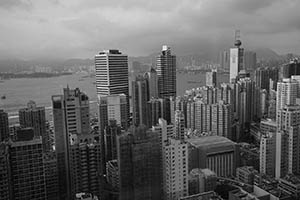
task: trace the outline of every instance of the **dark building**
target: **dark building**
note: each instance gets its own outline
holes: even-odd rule
[[[105,156],[104,154],[105,159],[103,160],[105,160],[104,164],[109,161],[112,160],[117,159],[117,152],[116,137],[121,134],[121,127],[118,125],[117,125],[115,120],[110,120],[109,123],[109,125],[105,128],[104,133],[104,150]]]
[[[4,140],[9,138],[9,130],[8,115],[4,110],[0,110],[0,142]]]
[[[277,85],[278,80],[279,70],[277,67],[261,67],[255,70],[255,79],[256,87],[260,89],[266,89],[269,93],[270,87],[270,78],[273,82],[273,84]]]
[[[46,188],[46,199],[49,200],[57,200],[59,196],[58,183],[57,163],[56,155],[55,152],[47,152],[43,154],[43,159],[44,169]]]
[[[171,96],[175,98],[176,96],[176,56],[171,54],[171,52],[170,47],[163,45],[161,54],[157,56],[157,61],[156,65],[157,65],[156,69],[158,78],[158,88],[159,98],[170,98]]]
[[[35,102],[30,100],[27,104],[27,108],[20,109],[19,112],[19,119],[21,128],[26,128],[30,127],[33,128],[34,134],[34,136],[42,136],[44,150],[50,150],[49,135],[47,135],[46,126],[45,108],[43,107],[37,107]]]
[[[142,125],[142,124],[147,125],[147,102],[149,98],[148,95],[149,95],[148,88],[147,79],[142,76],[137,76],[135,81],[132,81],[132,92],[133,112],[133,124],[137,126]]]
[[[121,200],[138,200],[142,199],[147,200],[158,200],[162,198],[162,177],[161,166],[162,166],[161,159],[161,149],[160,145],[159,134],[147,129],[144,125],[139,127],[131,127],[128,132],[117,136],[117,146],[118,164],[120,177],[119,192]]]
[[[156,125],[158,123],[158,119],[162,117],[161,114],[161,101],[158,99],[156,99],[152,98],[151,100],[147,102],[147,125],[149,128]]]
[[[299,59],[294,59],[292,60],[288,63],[281,66],[281,77],[279,78],[291,78],[292,75],[300,75],[300,64],[298,60]]]

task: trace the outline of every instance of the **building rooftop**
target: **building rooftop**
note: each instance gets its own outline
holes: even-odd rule
[[[284,177],[279,180],[284,180],[289,182],[295,185],[300,185],[300,177],[292,174],[289,174]]]
[[[218,147],[229,145],[233,145],[237,144],[235,143],[229,139],[225,137],[219,136],[205,136],[203,137],[187,139],[186,141],[193,146],[197,148],[201,147],[205,147],[209,146]]]

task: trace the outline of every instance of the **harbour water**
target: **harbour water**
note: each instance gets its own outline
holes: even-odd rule
[[[51,110],[51,96],[53,95],[62,94],[62,89],[68,86],[67,85],[71,88],[77,87],[88,95],[90,99],[91,105],[91,111],[97,113],[96,106],[97,98],[96,93],[95,78],[93,77],[86,76],[86,74],[73,74],[71,75],[47,78],[25,78],[5,80],[4,82],[0,82],[0,96],[5,96],[5,99],[0,98],[0,109],[4,109],[5,111],[9,113],[10,118],[14,118],[18,114],[18,110],[21,108],[26,107],[28,101],[32,100],[36,102],[38,106],[42,106],[46,107],[46,110]],[[177,95],[184,95],[185,90],[198,87],[205,85],[205,72],[201,73],[177,73]],[[226,82],[228,79],[228,75],[221,74],[223,75],[218,75],[218,82]]]

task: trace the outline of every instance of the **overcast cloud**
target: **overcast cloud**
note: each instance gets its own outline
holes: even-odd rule
[[[250,49],[262,47],[270,48],[281,54],[291,52],[300,54],[300,0],[294,0],[155,0],[30,0],[0,0],[0,58],[19,58],[26,59],[46,57],[53,58],[91,58],[99,51],[103,49],[116,48],[131,56],[146,55],[159,51],[162,44],[169,44],[177,54],[181,54],[209,52],[216,52],[220,49],[228,47],[233,43],[234,29],[240,29],[244,48]]]

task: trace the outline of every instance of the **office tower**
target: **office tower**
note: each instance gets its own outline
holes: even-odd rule
[[[215,70],[210,71],[212,72],[206,72],[206,86],[213,87],[217,86],[217,71]]]
[[[256,68],[256,53],[252,51],[245,51],[244,54],[244,69],[248,70],[249,71],[254,71]]]
[[[296,102],[298,88],[298,84],[297,81],[290,79],[283,79],[282,81],[277,83],[277,87],[276,104],[276,110],[277,114],[285,105],[294,105]],[[278,113],[276,116],[276,121],[279,121],[277,120],[278,116]]]
[[[150,100],[150,98],[158,98],[158,76],[156,71],[152,66],[150,70],[150,71],[145,73],[144,76],[145,77],[147,81],[148,91],[148,97],[149,99],[147,100]]]
[[[165,147],[163,152],[164,164],[163,178],[164,182],[163,186],[164,190],[164,199],[168,200],[177,199],[188,195],[188,145],[184,141],[172,139],[169,139],[168,143]]]
[[[184,127],[185,121],[184,116],[182,112],[178,110],[176,110],[175,113],[175,133],[174,138],[178,140],[184,140],[184,135],[185,131]]]
[[[94,195],[100,196],[100,187],[99,174],[101,174],[101,144],[93,139],[93,135],[85,136],[83,142],[78,142],[75,144],[70,145],[70,167],[71,181],[72,185],[71,186],[72,196],[78,193],[83,192],[88,192]]]
[[[272,177],[275,177],[275,168],[276,148],[276,133],[273,132],[269,132],[261,137],[260,142],[260,163],[259,161],[260,167],[260,173],[268,175]]]
[[[0,142],[4,140],[9,138],[9,130],[8,115],[7,113],[0,109]]]
[[[121,125],[122,129],[127,129],[128,119],[128,112],[127,114],[128,109],[127,102],[127,98],[125,94],[116,94],[114,95],[98,96],[99,114],[99,127],[100,133],[104,133],[103,132],[105,128],[108,124],[109,120],[116,120],[117,125]]]
[[[148,92],[147,81],[144,77],[140,76],[137,76],[135,80],[136,81],[132,81],[132,94],[133,114],[133,124],[137,126],[142,124],[147,125],[147,103],[149,98],[148,97]]]
[[[280,72],[281,77],[279,77],[283,79],[287,78],[291,78],[292,75],[300,75],[300,63],[298,59],[291,59],[289,63],[282,65],[280,71],[281,69],[281,74]]]
[[[283,177],[287,174],[288,170],[288,164],[289,160],[288,155],[288,139],[289,139],[287,131],[277,131],[276,136],[276,148],[275,167],[275,177],[278,178]]]
[[[158,99],[151,98],[150,101],[147,102],[147,118],[148,120],[147,127],[149,127],[149,128],[156,125],[158,123],[158,119],[162,117],[161,112],[162,114],[161,107],[161,101]]]
[[[162,45],[162,50],[161,54],[157,56],[156,71],[157,71],[158,81],[158,85],[159,97],[162,98],[176,97],[176,56],[171,54],[171,48],[165,45],[163,47]]]
[[[260,88],[261,89],[266,89],[269,93],[270,87],[270,79],[276,84],[277,84],[279,77],[278,79],[279,72],[278,68],[274,67],[260,67],[255,70],[255,79],[256,87]]]
[[[49,200],[57,200],[59,196],[58,181],[57,162],[56,153],[52,151],[53,152],[49,151],[50,152],[45,152],[43,155],[43,161],[45,178],[46,190],[46,199]]]
[[[225,70],[229,70],[230,69],[229,65],[230,61],[229,51],[225,50],[227,51],[222,51],[220,54],[220,62],[221,68]]]
[[[6,200],[10,200],[10,191],[11,187],[10,182],[10,178],[9,159],[9,153],[8,144],[7,146],[5,142],[0,142],[0,183],[1,199]]]
[[[204,137],[188,139],[186,140],[189,145],[189,170],[196,168],[207,168],[215,172],[217,176],[224,177],[229,177],[234,175],[236,170],[238,150],[236,144],[230,140],[224,137],[218,136],[204,136]]]
[[[37,199],[44,200],[46,197],[46,193],[45,188],[46,188],[44,171],[43,158],[42,140],[43,139],[39,138],[28,141],[22,141],[12,142],[10,145],[10,161],[11,185],[12,195],[11,199]]]
[[[121,133],[121,128],[118,124],[117,126],[116,120],[110,120],[109,123],[109,125],[105,128],[104,133],[104,154],[105,152],[104,159],[105,163],[111,160],[117,159],[117,152],[116,139],[117,135],[120,135]]]
[[[129,95],[129,86],[128,63],[128,56],[123,54],[118,50],[105,50],[96,55],[95,58],[96,80],[96,85],[98,97],[99,100],[103,96],[124,94],[126,95],[127,109],[127,119],[128,121],[130,112]],[[104,127],[99,126],[99,131],[103,132]],[[102,117],[100,114],[99,120],[102,121]],[[123,127],[127,129],[127,126]]]
[[[69,152],[71,143],[77,143],[77,135],[82,135],[89,134],[90,129],[89,124],[89,100],[87,95],[86,95],[77,88],[75,89],[63,88],[63,95],[56,95],[52,96],[53,117],[55,140],[55,150],[57,157],[58,166],[59,188],[60,199],[71,199],[71,188],[70,165],[70,154]]]
[[[170,116],[173,115],[175,116],[175,104],[173,98],[174,97],[169,97],[171,98],[167,98],[161,99],[163,98],[157,99],[160,101],[161,109],[160,108],[161,112],[161,117],[165,119],[169,125],[174,117]]]
[[[201,169],[195,168],[197,169],[192,169],[189,174],[189,195],[191,195],[206,192],[213,191],[216,189],[217,183],[217,178],[216,174],[212,171],[206,168],[207,169]]]
[[[19,120],[21,128],[23,128],[32,127],[34,131],[34,135],[37,136],[42,136],[44,150],[49,151],[50,149],[49,136],[47,133],[46,128],[45,109],[44,107],[37,107],[36,103],[33,101],[29,101],[27,104],[27,108],[20,109],[19,112]]]
[[[244,69],[244,49],[240,47],[242,43],[241,42],[238,38],[236,33],[235,47],[231,48],[230,49],[230,65],[229,63],[230,69],[230,77],[229,82],[232,83],[236,81],[239,74],[240,70]]]
[[[95,58],[96,80],[97,94],[103,96],[107,95],[120,94],[125,94],[128,99],[129,94],[128,71],[128,59],[127,55],[122,54],[119,50],[105,50],[96,55]]]
[[[157,199],[161,199],[162,195],[161,190],[162,187],[161,182],[162,175],[161,174],[161,151],[159,138],[157,132],[156,134],[149,130],[144,126],[138,127],[132,127],[125,133],[117,136],[117,152],[119,172],[120,178],[119,195],[122,200],[128,199],[128,200],[151,199],[155,200]]]

